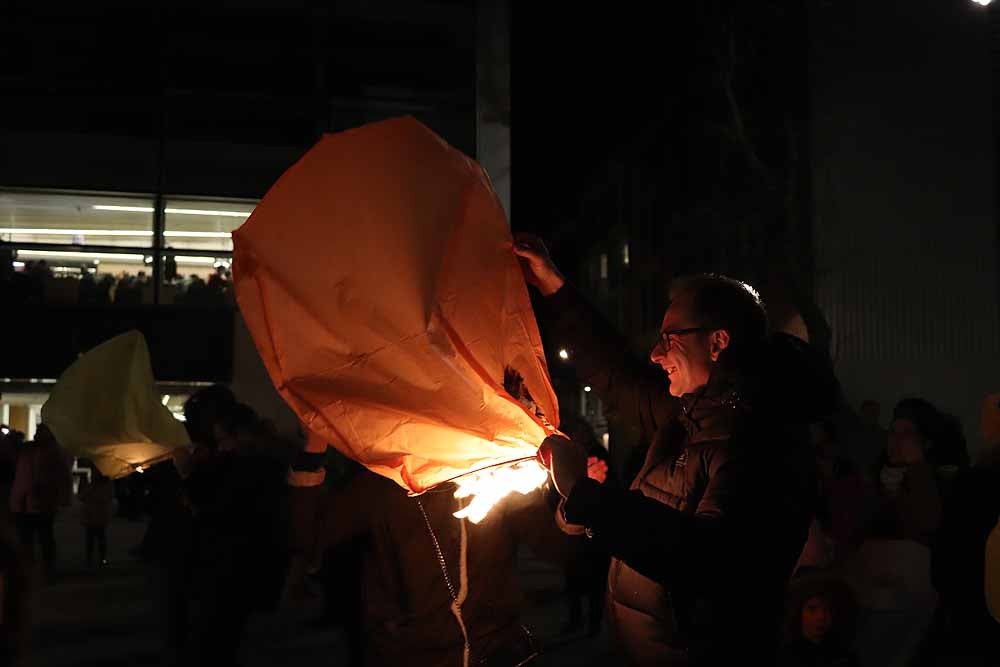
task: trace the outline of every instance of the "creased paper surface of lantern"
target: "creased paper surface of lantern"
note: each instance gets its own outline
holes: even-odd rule
[[[344,453],[413,492],[486,465],[530,455],[558,422],[558,410],[523,276],[511,248],[511,237],[503,210],[482,168],[412,118],[399,118],[324,137],[277,181],[245,224],[234,233],[234,273],[237,301],[273,383],[306,426]],[[523,379],[518,397],[504,389],[505,374]]]
[[[188,446],[190,441],[185,428],[162,403],[155,386],[147,345],[141,333],[130,331],[102,343],[81,356],[62,374],[41,411],[42,420],[52,431],[58,441],[73,456],[90,458],[102,473],[114,479],[122,477],[169,457],[174,449]]]

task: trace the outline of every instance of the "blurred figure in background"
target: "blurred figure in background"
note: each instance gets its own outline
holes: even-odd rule
[[[987,538],[997,525],[1000,514],[1000,393],[985,396],[981,414],[980,430],[984,445],[980,459],[973,467],[959,471],[951,493],[946,499],[940,531],[933,550],[932,572],[934,584],[941,597],[938,624],[933,653],[939,664],[974,665],[1000,665],[1000,624],[990,615],[985,598],[984,562]]]
[[[875,467],[884,448],[888,432],[881,422],[881,404],[873,399],[866,399],[861,403],[857,421],[849,421],[850,428],[845,429],[844,453],[859,469],[864,476],[868,476]]]
[[[44,572],[48,580],[55,575],[56,549],[54,530],[55,516],[60,506],[68,503],[72,487],[72,476],[69,465],[57,441],[46,425],[40,424],[37,429],[34,440],[23,445],[18,455],[15,477],[10,496],[10,503],[19,539],[29,558],[34,563],[36,542],[40,545]]]
[[[214,451],[195,461],[184,484],[184,493],[189,503],[195,529],[193,582],[197,600],[194,610],[196,664],[215,667],[226,667],[237,664],[239,650],[252,612],[275,610],[279,600],[285,575],[287,510],[285,476],[288,461],[282,448],[265,433],[253,409],[236,402],[214,412],[211,426]]]
[[[904,665],[918,656],[935,614],[938,598],[931,579],[931,545],[935,543],[942,518],[942,490],[931,452],[947,451],[946,439],[950,437],[945,417],[931,404],[923,399],[907,398],[896,404],[878,474],[876,506],[866,529],[866,539],[845,564],[845,574],[858,596],[863,621],[860,626],[858,648],[860,658],[865,665]]]
[[[84,467],[89,469],[91,475],[83,477],[80,481],[77,495],[82,505],[81,520],[85,529],[87,567],[93,567],[95,550],[98,557],[97,563],[101,566],[107,565],[107,528],[111,519],[113,495],[113,485],[111,479],[104,475],[92,461],[83,460]]]
[[[578,631],[583,623],[583,602],[587,607],[586,632],[588,636],[596,636],[600,631],[606,601],[605,596],[610,554],[593,541],[588,539],[582,542],[575,556],[566,563],[565,572],[566,592],[569,617],[563,631],[567,633]],[[588,457],[588,477],[604,484],[608,476],[608,452],[600,443],[591,426],[581,416],[563,414],[560,428],[573,442],[586,450]]]
[[[929,546],[940,522],[942,507],[942,495],[932,453],[954,448],[941,441],[946,429],[944,416],[932,405],[922,399],[911,398],[900,401],[895,408],[886,446],[880,461],[878,480],[880,506],[873,520],[876,525],[872,529],[881,534],[890,534],[901,539],[912,539]]]
[[[28,604],[29,580],[25,560],[10,525],[0,524],[0,665],[17,665],[24,656],[27,645],[29,620],[29,608]]]
[[[12,521],[10,505],[11,488],[16,474],[17,457],[24,440],[24,434],[17,431],[6,425],[0,425],[0,524],[8,524]]]
[[[837,578],[827,575],[814,574],[795,579],[790,583],[786,606],[786,634],[779,662],[780,667],[860,667],[860,662],[852,647],[856,626],[856,603],[849,587]]]
[[[826,420],[812,427],[817,458],[818,504],[816,519],[810,536],[812,540],[816,532],[826,541],[825,563],[815,563],[823,567],[830,567],[842,563],[863,541],[867,520],[873,509],[875,491],[855,462],[845,455],[843,442],[838,428],[832,420]]]
[[[185,425],[193,444],[190,450],[175,450],[175,460],[154,465],[145,475],[149,477],[153,496],[153,516],[138,554],[156,565],[158,604],[163,619],[164,663],[171,666],[191,665],[190,646],[193,634],[192,618],[196,593],[195,580],[197,557],[197,512],[187,492],[186,481],[194,471],[214,461],[218,445],[215,425],[223,420],[236,403],[234,394],[224,385],[214,385],[195,392],[184,405]]]

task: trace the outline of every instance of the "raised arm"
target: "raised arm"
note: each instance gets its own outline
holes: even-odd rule
[[[650,435],[676,412],[678,403],[668,392],[669,382],[665,374],[646,360],[637,358],[631,351],[628,342],[606,320],[571,284],[567,283],[552,261],[545,246],[536,235],[520,234],[515,237],[514,252],[519,258],[527,281],[536,287],[543,296],[540,314],[548,325],[558,344],[568,349],[580,379],[592,387],[607,405],[608,411],[637,426],[645,433]]]

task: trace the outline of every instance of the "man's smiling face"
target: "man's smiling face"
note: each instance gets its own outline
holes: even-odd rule
[[[713,364],[713,358],[709,339],[710,331],[689,331],[681,333],[670,333],[684,330],[697,329],[700,325],[694,319],[690,312],[689,300],[683,297],[672,301],[665,314],[661,326],[661,337],[650,353],[651,361],[662,368],[670,377],[670,394],[677,397],[694,392],[708,383]]]

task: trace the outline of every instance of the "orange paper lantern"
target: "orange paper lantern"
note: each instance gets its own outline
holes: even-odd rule
[[[413,118],[399,118],[324,137],[279,179],[234,236],[234,279],[238,304],[274,385],[307,427],[347,455],[414,492],[487,465],[531,455],[558,421],[558,409],[524,280],[515,256],[506,217],[483,169]],[[516,397],[504,390],[504,374],[519,373],[526,391]]]

